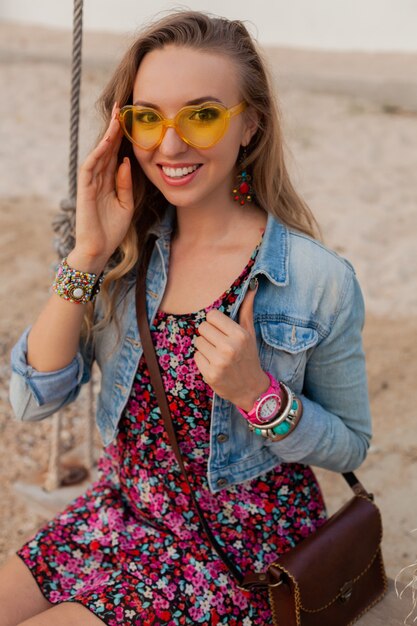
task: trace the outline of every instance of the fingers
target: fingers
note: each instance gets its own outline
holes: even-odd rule
[[[213,308],[208,311],[206,315],[206,321],[212,325],[226,335],[232,335],[236,329],[236,322],[230,319],[231,318],[217,309]]]
[[[214,363],[221,362],[222,358],[223,350],[226,344],[214,345],[210,342],[206,340],[203,336],[200,336],[195,339],[195,346],[197,351],[210,363]]]
[[[209,371],[210,364],[207,358],[200,352],[196,351],[194,354],[194,360],[196,365],[198,369],[202,375],[204,380],[207,382],[206,379],[207,372]]]
[[[206,320],[201,323],[198,328],[198,335],[195,340],[195,346],[210,362],[220,364],[229,361],[233,361],[242,350],[246,349],[248,341],[248,334],[243,331],[241,326],[216,309],[213,309],[207,313]]]
[[[111,145],[111,149],[104,154],[102,161],[103,163],[103,167],[107,167],[110,162],[113,167],[113,176],[116,166],[117,158],[123,135],[118,117],[120,109],[115,102],[112,113],[112,116],[108,131],[103,140]],[[113,136],[114,131],[116,134]],[[115,132],[114,129],[118,129]]]
[[[253,336],[255,336],[255,332],[253,316],[254,302],[256,294],[258,287],[258,281],[256,278],[256,284],[254,284],[254,289],[250,286],[240,307],[239,312],[239,324]]]
[[[114,108],[112,117],[107,130],[104,136],[93,151],[88,155],[80,169],[79,178],[81,182],[90,183],[94,176],[101,172],[112,156],[114,150],[120,146],[121,136],[120,124],[117,118],[117,114],[118,108]]]
[[[120,166],[117,173],[116,183],[117,195],[120,205],[124,208],[132,210],[134,205],[130,160],[126,156]]]
[[[113,177],[116,166],[117,156],[122,139],[122,133],[118,119],[114,116],[111,121],[107,132],[97,147],[99,149],[104,150],[97,160],[93,170],[93,175],[97,175],[99,172],[106,176],[106,171],[109,165],[112,172]],[[104,148],[100,148],[103,143]]]
[[[255,335],[254,323],[253,322],[253,313],[254,301],[258,286],[258,280],[254,279],[251,283],[239,310],[238,324],[252,335]],[[232,335],[236,333],[236,322],[230,319],[227,315],[216,309],[212,309],[207,312],[206,319],[209,323],[221,331],[226,335]]]
[[[100,165],[101,165],[103,176],[103,191],[105,194],[114,192],[115,188],[115,177],[119,153],[120,146],[122,139],[122,134],[119,130],[119,134],[113,144],[113,148],[109,153],[104,156]]]
[[[208,341],[214,346],[217,346],[224,342],[228,337],[225,333],[217,328],[210,322],[206,321],[207,322],[202,322],[198,328],[198,333],[199,337],[197,337],[196,341],[198,341],[200,337],[203,337]]]

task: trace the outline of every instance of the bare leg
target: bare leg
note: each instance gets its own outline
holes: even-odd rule
[[[18,626],[103,626],[104,622],[85,607],[80,604],[67,602],[57,605],[50,609],[17,625]]]
[[[30,571],[24,563],[17,555],[13,555],[0,569],[0,626],[15,626],[24,620],[36,615],[54,606],[44,597]]]

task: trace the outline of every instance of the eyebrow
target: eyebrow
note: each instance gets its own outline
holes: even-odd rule
[[[212,101],[222,103],[221,100],[213,96],[208,95],[203,97],[197,98],[186,102],[184,106],[197,105],[205,102]],[[149,102],[140,100],[133,102],[134,106],[143,106],[148,108],[152,108],[157,110],[161,110],[159,106]]]

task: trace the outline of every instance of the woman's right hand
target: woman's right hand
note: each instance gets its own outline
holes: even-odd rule
[[[110,123],[103,138],[93,151],[89,154],[79,171],[76,214],[75,248],[70,255],[89,260],[95,265],[104,267],[110,257],[125,237],[133,216],[134,206],[130,160],[126,157],[117,170],[117,158],[123,134],[117,117],[119,109],[115,102]]]

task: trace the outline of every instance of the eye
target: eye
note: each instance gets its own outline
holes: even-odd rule
[[[196,122],[208,123],[217,120],[220,116],[220,111],[216,107],[209,106],[196,110],[190,113],[189,119]]]
[[[134,113],[134,122],[142,124],[154,124],[159,122],[160,118],[158,114],[154,111],[150,110],[136,110]]]

